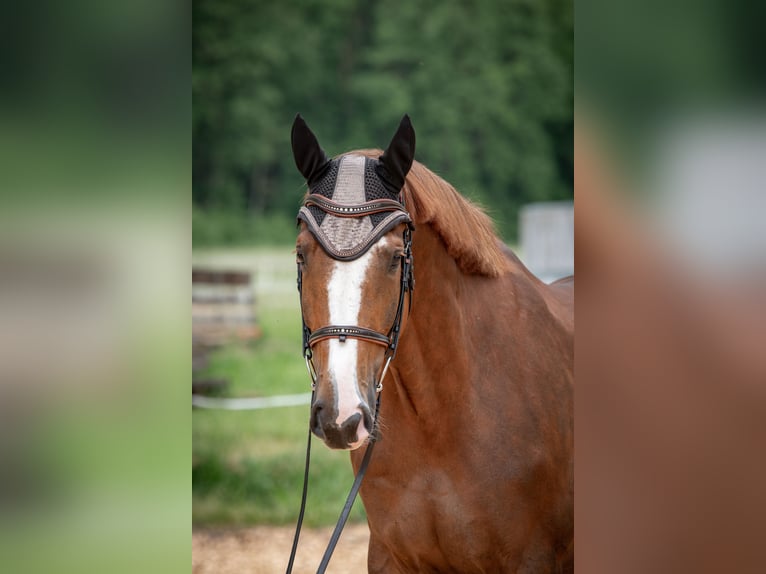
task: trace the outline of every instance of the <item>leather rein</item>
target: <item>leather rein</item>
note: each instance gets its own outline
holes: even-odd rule
[[[401,259],[400,290],[396,314],[391,327],[386,334],[364,327],[352,325],[327,325],[313,331],[306,326],[302,297],[302,273],[301,264],[297,263],[297,284],[301,311],[303,346],[303,355],[310,378],[312,391],[311,405],[315,398],[317,373],[313,360],[313,347],[321,341],[336,338],[342,343],[351,338],[385,347],[385,361],[376,386],[376,403],[372,426],[363,459],[316,574],[324,573],[349,515],[367,469],[377,437],[377,424],[384,378],[397,350],[403,316],[405,295],[410,292],[408,314],[412,305],[412,293],[415,284],[413,271],[412,238],[413,225],[402,200],[381,199],[354,205],[340,204],[317,194],[310,194],[304,201],[303,206],[315,206],[336,217],[357,218],[384,212],[403,212],[407,224],[403,233],[404,251]],[[311,432],[309,428],[308,436],[301,505],[286,574],[292,571],[306,505],[310,460]],[[350,259],[329,248],[321,239],[321,234],[314,233],[327,253],[336,260]],[[390,229],[383,228],[374,236],[373,245]]]

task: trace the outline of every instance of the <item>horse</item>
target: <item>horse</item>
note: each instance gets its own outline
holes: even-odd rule
[[[574,562],[573,277],[548,285],[536,278],[498,238],[488,215],[414,158],[415,132],[406,115],[386,150],[361,149],[329,159],[306,123],[298,114],[291,130],[294,159],[309,188],[300,211],[296,249],[304,326],[304,350],[310,358],[315,388],[310,420],[311,431],[333,449],[349,449],[353,472],[358,473],[366,443],[377,441],[360,492],[369,525],[368,571],[372,573],[409,572],[573,572]]]

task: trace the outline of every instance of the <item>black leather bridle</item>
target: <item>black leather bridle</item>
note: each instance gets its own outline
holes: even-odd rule
[[[302,324],[303,354],[311,381],[312,393],[311,402],[312,406],[315,398],[317,374],[313,361],[313,347],[320,341],[336,338],[342,343],[351,338],[384,346],[386,350],[383,367],[376,387],[376,406],[365,454],[317,572],[324,573],[349,515],[371,457],[375,441],[383,380],[397,350],[403,316],[405,296],[409,293],[408,313],[411,309],[414,280],[412,245],[412,233],[414,229],[409,215],[402,201],[383,199],[352,205],[339,204],[317,194],[309,194],[304,201],[304,206],[315,206],[330,214],[340,217],[362,217],[375,213],[402,211],[407,217],[399,220],[407,223],[403,232],[404,248],[401,260],[400,289],[396,314],[391,327],[386,334],[362,326],[332,325],[324,326],[312,331],[307,327],[303,311],[301,262],[297,266],[297,286],[299,294]],[[291,553],[286,572],[291,574],[297,547],[306,504],[310,459],[311,431],[309,428],[301,505]],[[348,259],[330,249],[320,240],[326,252],[338,261]],[[381,227],[368,247],[377,242],[390,228]]]
[[[304,202],[304,206],[313,205],[319,207],[327,212],[340,217],[360,217],[384,211],[401,211],[407,214],[406,225],[403,233],[404,249],[401,261],[400,290],[397,311],[391,327],[386,334],[364,327],[352,325],[327,325],[312,331],[306,324],[303,311],[302,290],[302,272],[301,263],[297,263],[297,284],[301,308],[303,347],[303,354],[311,380],[313,390],[316,385],[317,374],[313,362],[313,346],[321,341],[334,338],[344,343],[348,338],[352,338],[380,345],[386,348],[385,362],[376,389],[377,393],[382,390],[382,382],[390,362],[395,355],[398,344],[406,294],[414,290],[414,279],[412,249],[412,232],[414,228],[403,204],[392,200],[379,200],[356,205],[340,205],[320,196],[316,198],[309,195]],[[389,230],[383,228],[376,236],[375,242]],[[332,258],[341,259],[332,253],[325,249]],[[412,299],[410,294],[409,305],[411,309]]]

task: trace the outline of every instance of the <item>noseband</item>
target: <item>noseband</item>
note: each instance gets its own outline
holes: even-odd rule
[[[413,258],[411,244],[413,227],[409,214],[401,201],[382,199],[354,205],[339,204],[320,195],[310,194],[304,201],[302,210],[311,206],[319,208],[327,214],[343,218],[359,218],[374,214],[389,214],[386,218],[392,224],[379,226],[377,231],[365,238],[364,245],[345,250],[339,250],[326,241],[320,229],[308,222],[309,227],[324,249],[332,258],[341,261],[355,259],[365,252],[396,224],[403,221],[407,224],[403,233],[404,251],[401,261],[400,290],[396,314],[391,327],[386,334],[365,327],[353,325],[327,325],[312,331],[306,326],[302,300],[302,276],[301,263],[297,264],[297,283],[301,308],[303,347],[303,354],[311,380],[312,390],[316,388],[317,374],[313,361],[313,347],[320,341],[336,338],[342,343],[351,338],[376,344],[385,347],[385,363],[376,387],[378,394],[382,389],[384,377],[397,349],[403,313],[405,294],[414,290]],[[409,309],[413,301],[410,295]]]

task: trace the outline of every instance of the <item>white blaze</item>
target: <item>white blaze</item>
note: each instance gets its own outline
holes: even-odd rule
[[[335,262],[328,285],[329,320],[331,325],[359,326],[358,322],[362,299],[362,288],[369,265],[375,253],[386,241],[384,237],[364,255],[356,260],[345,262]],[[337,398],[338,416],[335,423],[340,425],[357,412],[358,406],[363,402],[357,377],[357,356],[359,341],[349,337],[345,342],[335,339],[329,339],[329,355],[328,362],[330,379]]]

